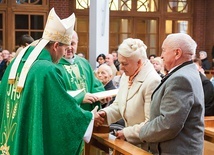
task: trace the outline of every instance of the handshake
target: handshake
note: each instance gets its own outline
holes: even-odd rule
[[[98,106],[96,106],[92,111],[92,112],[94,115],[94,126],[97,127],[103,125],[106,120],[106,112],[102,110],[98,111],[96,110],[98,110]],[[114,137],[115,135],[117,139],[126,140],[126,138],[123,132],[123,130],[117,130],[119,131],[114,130]]]
[[[94,126],[98,127],[99,126],[103,125],[105,121],[106,117],[106,112],[101,110],[102,111],[96,111],[98,110],[98,106],[96,106],[92,111],[92,112],[94,115]]]

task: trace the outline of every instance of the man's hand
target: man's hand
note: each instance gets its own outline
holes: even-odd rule
[[[97,127],[103,124],[105,120],[104,117],[102,117],[103,114],[100,115],[98,111],[97,113],[98,107],[97,105],[92,111],[94,115],[94,125]]]
[[[86,93],[83,100],[83,103],[90,103],[91,104],[99,100],[98,97],[95,96],[89,93]]]

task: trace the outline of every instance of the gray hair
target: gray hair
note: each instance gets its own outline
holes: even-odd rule
[[[118,49],[118,54],[119,54],[125,57],[136,59],[147,59],[147,55],[146,51],[147,47],[142,40],[138,39],[128,38],[124,40],[120,45]]]
[[[205,51],[200,51],[199,54],[203,54],[206,59],[207,56],[207,52]]]
[[[192,37],[187,34],[183,33],[172,33],[174,34],[169,34],[164,41],[163,43],[163,45],[166,41],[167,43],[171,49],[176,48],[174,49],[179,48],[185,53],[183,54],[188,54],[195,55],[197,46],[197,44],[192,38]]]
[[[108,74],[108,75],[112,76],[113,74],[113,72],[110,66],[104,63],[105,64],[100,65],[98,69],[101,68],[105,70]]]

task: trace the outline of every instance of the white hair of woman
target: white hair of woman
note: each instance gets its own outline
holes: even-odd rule
[[[147,47],[142,40],[138,39],[130,38],[126,39],[120,44],[120,45],[118,49],[118,54],[120,54],[125,57],[135,59],[133,60],[138,60],[140,59],[145,60],[147,59],[147,55],[146,51]]]

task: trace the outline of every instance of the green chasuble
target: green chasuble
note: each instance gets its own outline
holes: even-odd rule
[[[0,132],[1,136],[0,143],[0,154],[9,155],[76,155],[80,153],[83,140],[83,137],[92,118],[92,113],[84,110],[80,108],[75,99],[68,95],[66,89],[66,85],[62,77],[62,73],[56,65],[52,63],[50,53],[44,49],[33,64],[27,76],[24,87],[21,93],[16,92],[17,81],[23,66],[30,52],[32,51],[33,47],[30,47],[25,54],[21,61],[17,72],[15,84],[8,84],[8,78],[12,62],[8,67],[3,77],[0,87]]]
[[[60,69],[64,73],[63,77],[65,81],[67,89],[70,90],[86,89],[85,90],[85,92],[94,93],[102,91],[106,91],[105,90],[102,83],[96,78],[92,69],[88,61],[87,60],[76,55],[75,56],[74,61],[72,64],[65,59],[63,58],[59,61],[58,65]],[[96,102],[92,104],[88,103],[82,103],[82,101],[84,96],[81,97],[83,98],[76,99],[78,98],[75,98],[79,103],[81,107],[85,110],[89,110],[89,111],[93,110],[96,105],[98,105],[100,109],[101,107],[101,106],[100,102]],[[66,69],[66,73],[65,71]]]

